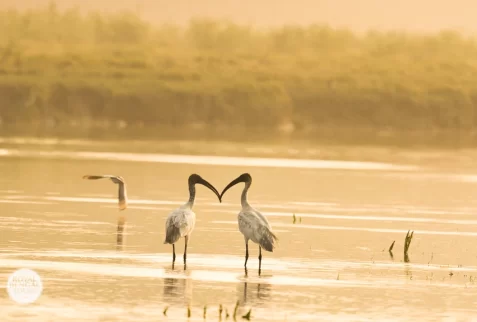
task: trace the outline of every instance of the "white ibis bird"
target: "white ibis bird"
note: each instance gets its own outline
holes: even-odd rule
[[[183,258],[184,262],[184,268],[186,268],[186,262],[188,241],[195,226],[196,214],[191,210],[194,204],[196,192],[195,184],[202,184],[214,192],[221,203],[221,197],[217,190],[207,181],[197,174],[190,175],[188,180],[189,192],[189,199],[185,204],[171,212],[166,219],[165,236],[164,244],[172,244],[173,248],[173,260],[172,267],[174,267],[175,257],[176,259],[175,248],[175,243],[183,236],[185,240],[185,245]]]
[[[261,250],[262,248],[272,253],[275,246],[275,242],[279,240],[271,230],[271,226],[265,216],[251,206],[250,205],[247,200],[247,194],[252,182],[252,178],[250,174],[244,173],[227,185],[221,193],[220,198],[222,198],[226,191],[233,186],[244,181],[245,186],[242,192],[241,199],[241,204],[242,208],[238,215],[238,223],[240,232],[244,235],[246,250],[244,267],[247,275],[247,263],[249,255],[248,246],[248,241],[250,240],[259,245],[259,276],[261,273],[261,263],[262,257]]]
[[[118,201],[119,209],[124,211],[127,207],[127,201],[126,184],[125,180],[120,176],[106,175],[86,175],[82,177],[85,179],[94,180],[107,178],[111,179],[112,182],[119,185],[118,194]]]
[[[114,183],[119,185],[118,192],[118,203],[120,211],[127,209],[127,200],[126,183],[124,179],[120,176],[106,175],[86,175],[82,177],[85,179],[94,180],[108,178]],[[125,216],[121,216],[118,218],[117,235],[117,244],[118,246],[122,245],[123,241],[123,237],[125,222]]]

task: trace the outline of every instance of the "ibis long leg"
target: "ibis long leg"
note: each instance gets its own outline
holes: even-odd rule
[[[175,244],[172,244],[173,250],[173,255],[172,268],[174,268],[175,258],[176,260],[175,248]]]
[[[183,258],[184,262],[184,268],[186,268],[186,264],[187,252],[188,240],[188,236],[185,236],[185,245]]]
[[[261,248],[259,245],[259,257],[258,255],[259,263],[259,276],[261,273],[261,263],[262,257]]]

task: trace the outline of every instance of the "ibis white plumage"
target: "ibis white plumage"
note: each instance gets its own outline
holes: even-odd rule
[[[238,215],[238,224],[240,232],[243,234],[245,241],[246,249],[244,269],[247,275],[247,263],[249,255],[248,246],[248,241],[250,240],[259,245],[259,276],[261,273],[261,263],[262,257],[261,250],[263,247],[266,251],[273,252],[275,244],[278,239],[271,229],[271,226],[265,216],[263,215],[249,204],[247,198],[247,194],[252,182],[252,178],[250,174],[244,173],[227,185],[221,193],[220,198],[222,198],[226,191],[233,186],[244,181],[245,186],[242,192],[241,199],[241,204],[242,208]]]
[[[197,174],[190,175],[188,180],[189,192],[189,199],[185,204],[171,212],[166,219],[165,236],[164,244],[172,244],[173,248],[173,268],[176,256],[175,253],[175,243],[177,243],[180,238],[184,237],[185,241],[185,245],[183,258],[184,262],[184,268],[186,268],[186,262],[188,241],[195,226],[196,218],[196,214],[191,210],[194,204],[196,192],[195,184],[202,184],[214,192],[221,203],[221,197],[215,187]]]

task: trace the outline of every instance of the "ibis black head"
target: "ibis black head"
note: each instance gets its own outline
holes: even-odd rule
[[[85,175],[84,174],[83,179],[96,180],[106,178],[110,178],[113,183],[118,184],[125,183],[125,181],[121,176],[107,175]]]
[[[218,198],[221,203],[221,197],[219,193],[214,186],[197,174],[192,174],[189,176],[188,183],[190,188],[196,184],[201,184],[205,186],[214,192]]]
[[[222,192],[220,196],[222,199],[222,197],[228,189],[237,184],[242,182],[247,183],[250,185],[252,181],[252,178],[250,174],[248,173],[244,173],[242,174],[227,185]]]

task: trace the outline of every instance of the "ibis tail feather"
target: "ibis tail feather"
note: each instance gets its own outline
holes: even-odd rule
[[[262,233],[262,237],[260,240],[260,246],[267,251],[272,252],[275,247],[275,242],[279,240],[278,239],[274,233],[268,228],[267,227],[263,227]]]
[[[171,225],[167,227],[165,240],[164,243],[165,244],[173,244],[177,242],[180,238],[181,236],[180,232],[180,228],[174,225]]]

